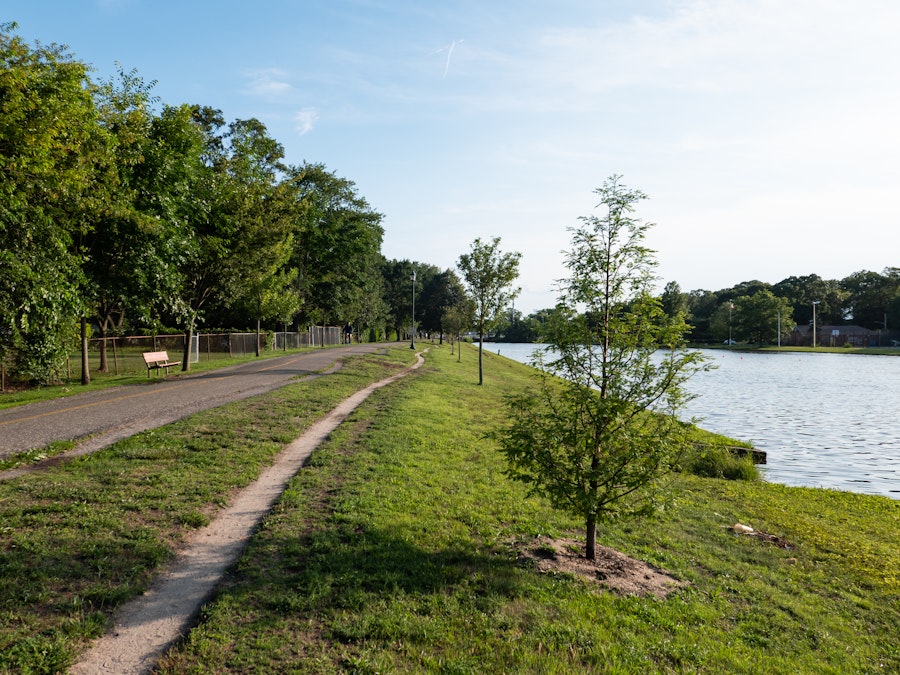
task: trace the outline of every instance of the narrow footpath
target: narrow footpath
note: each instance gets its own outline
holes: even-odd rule
[[[124,605],[116,614],[113,627],[90,648],[68,672],[77,675],[136,675],[149,672],[170,645],[187,633],[203,604],[211,595],[227,569],[235,563],[255,530],[314,449],[354,410],[375,391],[411,373],[425,362],[423,356],[417,353],[417,362],[402,372],[373,384],[346,399],[297,439],[282,450],[274,464],[263,472],[257,481],[241,491],[230,506],[206,527],[196,532],[160,577],[144,595]]]

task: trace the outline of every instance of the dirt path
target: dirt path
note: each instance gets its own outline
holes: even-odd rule
[[[291,479],[302,466],[311,453],[357,407],[374,391],[409,374],[425,361],[419,353],[416,364],[398,374],[369,386],[345,400],[282,451],[273,465],[263,472],[257,481],[241,491],[233,503],[208,526],[196,532],[162,575],[144,595],[124,605],[116,614],[113,627],[93,644],[69,671],[76,675],[96,675],[103,674],[128,675],[148,672],[169,646],[188,631],[202,604],[212,593],[223,574],[235,562],[264,516],[268,513]]]

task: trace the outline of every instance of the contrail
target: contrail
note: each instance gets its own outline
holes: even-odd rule
[[[462,43],[465,41],[463,40],[458,41],[454,40],[451,44],[449,48],[446,61],[445,68],[442,79],[446,77],[448,73],[451,59],[454,50],[457,45]]]

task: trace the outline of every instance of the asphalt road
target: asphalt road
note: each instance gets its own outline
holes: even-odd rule
[[[77,455],[92,452],[128,436],[172,422],[194,413],[272,390],[327,369],[347,355],[373,353],[384,349],[386,344],[358,344],[338,347],[258,361],[214,371],[157,381],[152,384],[117,387],[0,410],[0,458],[20,452],[45,447],[52,442],[85,439],[76,447]]]

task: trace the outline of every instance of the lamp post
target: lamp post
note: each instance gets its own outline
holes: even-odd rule
[[[415,291],[416,273],[414,269],[411,274],[412,288],[412,315],[411,338],[411,343],[410,348],[415,350]]]
[[[731,346],[733,345],[732,334],[732,311],[734,306],[732,298],[729,301],[729,330],[728,345]]]
[[[812,326],[813,330],[812,337],[812,348],[815,349],[816,347],[816,307],[821,301],[812,301],[813,318],[813,322]]]

